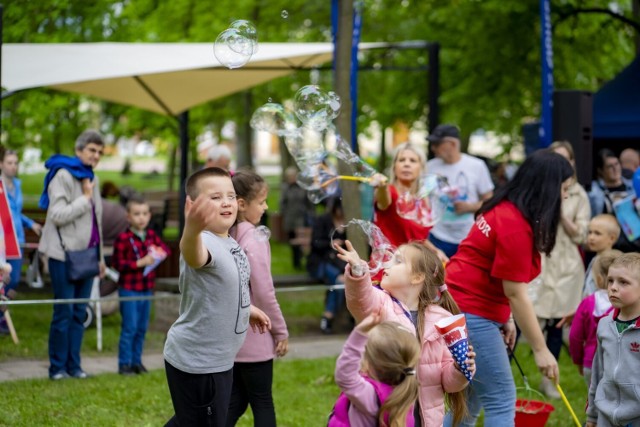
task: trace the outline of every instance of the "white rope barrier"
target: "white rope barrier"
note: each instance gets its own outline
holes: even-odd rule
[[[98,298],[84,298],[62,299],[45,299],[23,300],[6,300],[0,301],[0,306],[21,305],[52,304],[69,304],[92,303],[98,303],[108,301],[133,301],[152,300],[175,299],[181,297],[181,293],[167,293],[164,292],[149,296],[131,296],[127,297],[109,296]],[[276,292],[296,292],[320,290],[337,290],[344,289],[344,284],[339,284],[335,285],[316,285],[288,287],[275,287]]]

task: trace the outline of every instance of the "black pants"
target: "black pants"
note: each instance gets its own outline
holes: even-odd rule
[[[559,318],[555,318],[551,319],[545,319],[543,331],[546,335],[546,343],[549,350],[557,361],[559,358],[563,343],[563,328],[557,328],[556,326],[561,319]]]
[[[304,257],[303,251],[301,245],[290,245],[292,252],[292,260],[294,268],[298,269],[302,267],[302,261]],[[289,240],[291,240],[297,237],[295,229],[288,232],[288,236]]]
[[[255,427],[276,427],[276,418],[272,395],[273,364],[273,360],[268,361],[247,363],[235,363],[233,370],[233,384],[228,416],[227,421],[227,427],[235,426],[238,420],[246,410],[248,405],[250,405],[253,413]]]
[[[165,425],[173,427],[222,427],[226,424],[233,377],[233,368],[225,372],[206,374],[192,374],[181,371],[165,361],[165,367],[168,385],[171,396],[175,414]]]

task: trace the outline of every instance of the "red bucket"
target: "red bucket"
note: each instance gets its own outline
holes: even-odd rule
[[[555,409],[551,404],[541,401],[521,399],[516,399],[516,406],[515,427],[544,427],[550,415]]]

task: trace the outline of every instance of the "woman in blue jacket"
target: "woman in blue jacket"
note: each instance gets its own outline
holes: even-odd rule
[[[22,214],[23,202],[23,198],[21,186],[21,182],[17,177],[19,159],[16,151],[8,149],[0,154],[0,170],[2,173],[1,177],[5,191],[7,196],[15,230],[19,244],[25,244],[25,234],[24,227],[31,229],[39,236],[41,231],[41,225]],[[15,295],[15,290],[19,284],[22,264],[22,258],[8,261],[12,268],[11,278],[5,289],[5,293],[9,298],[13,299]],[[0,333],[8,333],[6,322],[2,313],[0,313]]]

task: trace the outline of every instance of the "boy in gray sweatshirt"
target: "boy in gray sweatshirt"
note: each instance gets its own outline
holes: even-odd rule
[[[614,308],[613,314],[602,319],[598,325],[597,336],[598,344],[592,370],[592,377],[589,391],[586,427],[632,426],[636,427],[640,425],[640,253],[627,253],[615,259],[608,272],[607,287],[610,301]]]

